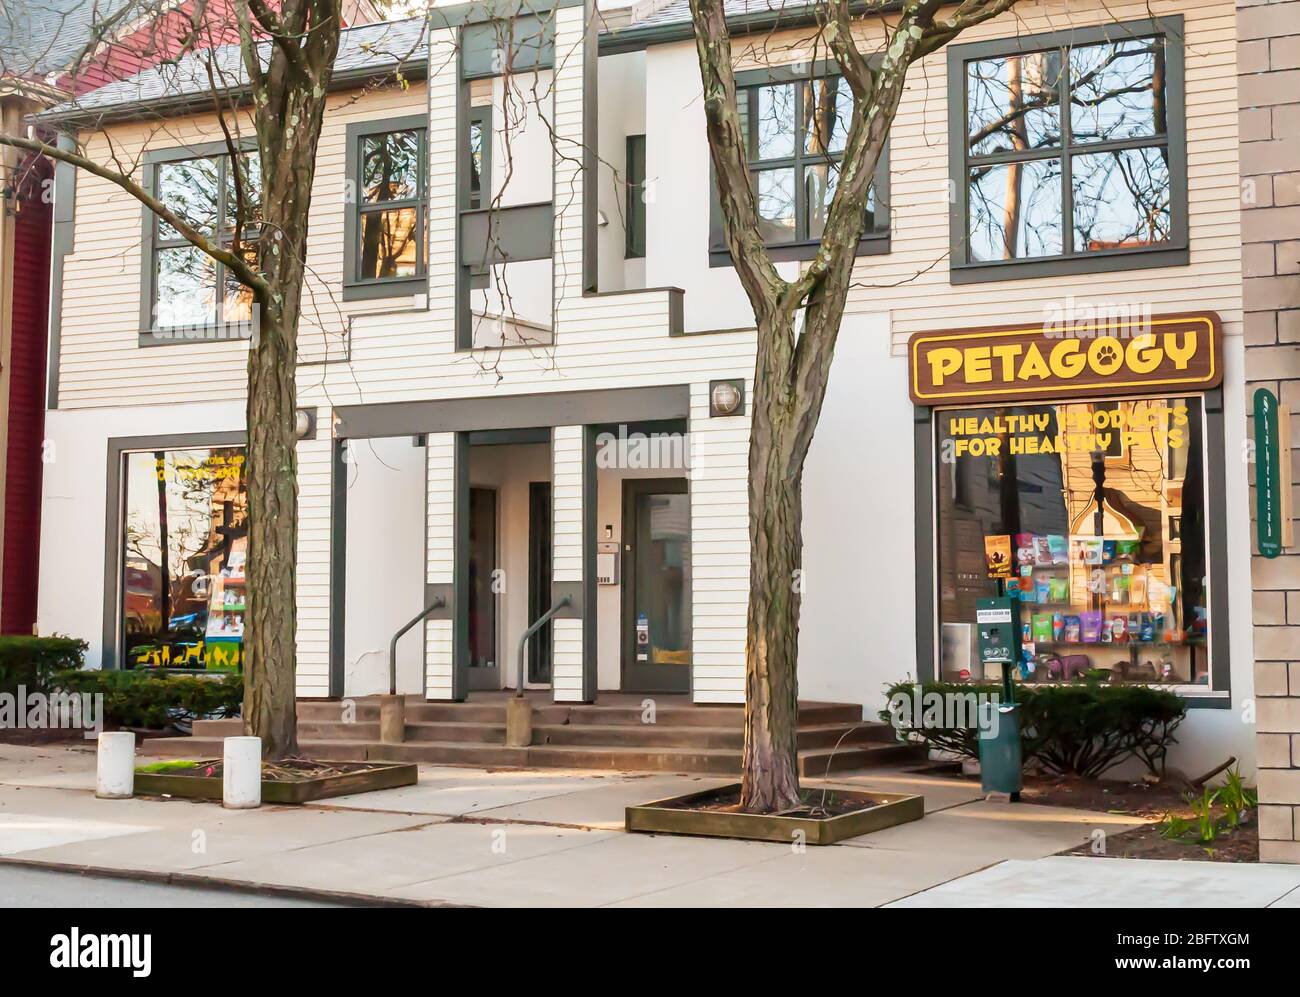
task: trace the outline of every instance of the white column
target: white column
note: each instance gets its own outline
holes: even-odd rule
[[[690,425],[691,463],[689,474],[692,555],[692,699],[698,703],[744,703],[745,692],[744,663],[749,574],[748,509],[748,453],[750,422],[748,416],[709,418],[708,381],[692,384]],[[750,396],[752,385],[747,385],[746,396]]]
[[[555,137],[553,159],[555,200],[554,205],[553,265],[554,311],[558,321],[565,311],[581,303],[583,291],[583,227],[584,173],[582,169],[583,131],[584,32],[587,5],[555,9],[554,125]],[[556,342],[560,341],[561,329],[556,328]]]
[[[451,586],[454,575],[455,433],[428,434],[426,446],[427,474],[426,523],[426,582]],[[427,620],[425,624],[425,672],[426,698],[432,700],[450,700],[453,696],[453,657],[454,635],[452,618]],[[464,612],[466,607],[457,607],[457,611]]]
[[[552,449],[553,463],[553,581],[582,583],[582,551],[583,489],[582,484],[583,426],[564,426],[554,428]],[[556,702],[582,701],[583,635],[583,619],[557,617],[553,622],[553,648],[552,677],[553,697]]]
[[[329,408],[319,407],[315,437],[299,441],[297,448],[298,472],[298,561],[296,575],[297,621],[296,638],[297,656],[296,693],[297,697],[325,697],[329,695],[331,510],[331,489],[333,442],[331,435],[332,420]]]

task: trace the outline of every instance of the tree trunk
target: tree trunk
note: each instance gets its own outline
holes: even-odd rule
[[[740,808],[747,812],[773,813],[800,805],[797,747],[798,696],[797,653],[801,587],[802,523],[801,495],[802,457],[796,453],[795,405],[779,367],[773,371],[770,352],[761,348],[756,366],[749,457],[750,592],[747,621],[745,731]],[[760,342],[778,339],[759,330]]]
[[[296,572],[298,507],[296,451],[296,343],[302,295],[311,193],[328,86],[339,40],[338,0],[307,0],[303,3],[281,4],[283,38],[303,38],[291,60],[285,52],[297,42],[274,46],[261,91],[255,94],[255,119],[263,184],[261,232],[257,247],[259,266],[271,290],[260,303],[248,363],[248,447],[249,537],[244,719],[246,730],[262,738],[263,755],[272,760],[296,754]]]
[[[297,501],[295,411],[296,392],[294,336],[272,318],[262,316],[249,354],[247,407],[249,532],[247,570],[248,601],[244,648],[245,692],[243,711],[245,733],[261,737],[264,756],[273,760],[296,754],[296,575]]]

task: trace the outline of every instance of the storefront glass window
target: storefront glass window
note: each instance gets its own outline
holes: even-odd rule
[[[248,540],[245,456],[243,447],[132,452],[124,455],[125,502],[124,506],[121,601],[124,668],[231,670],[241,668],[245,593],[245,566]]]
[[[1021,681],[1048,682],[1083,680],[1194,685],[1209,684],[1207,560],[1203,423],[1199,396],[936,411],[936,473],[941,677],[950,682],[1000,678],[1000,666],[982,667],[976,621],[977,599],[1013,596],[1014,639],[1020,646],[1014,673]]]

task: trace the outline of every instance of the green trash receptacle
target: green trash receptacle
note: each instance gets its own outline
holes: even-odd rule
[[[1018,703],[1004,701],[984,703],[984,709],[988,712],[979,735],[979,749],[982,791],[986,793],[1008,793],[1013,801],[1019,799],[1022,786],[1022,761]]]

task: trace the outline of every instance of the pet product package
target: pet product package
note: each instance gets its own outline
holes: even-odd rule
[[[1011,539],[1009,535],[997,535],[984,537],[987,574],[990,579],[1003,579],[1012,577],[1012,556]]]
[[[1099,610],[1088,610],[1079,614],[1081,630],[1081,639],[1083,643],[1097,643],[1101,638],[1103,627],[1103,613]]]
[[[1064,565],[1068,563],[1068,549],[1066,539],[1063,535],[1049,535],[1046,537],[1051,558],[1052,565]]]

